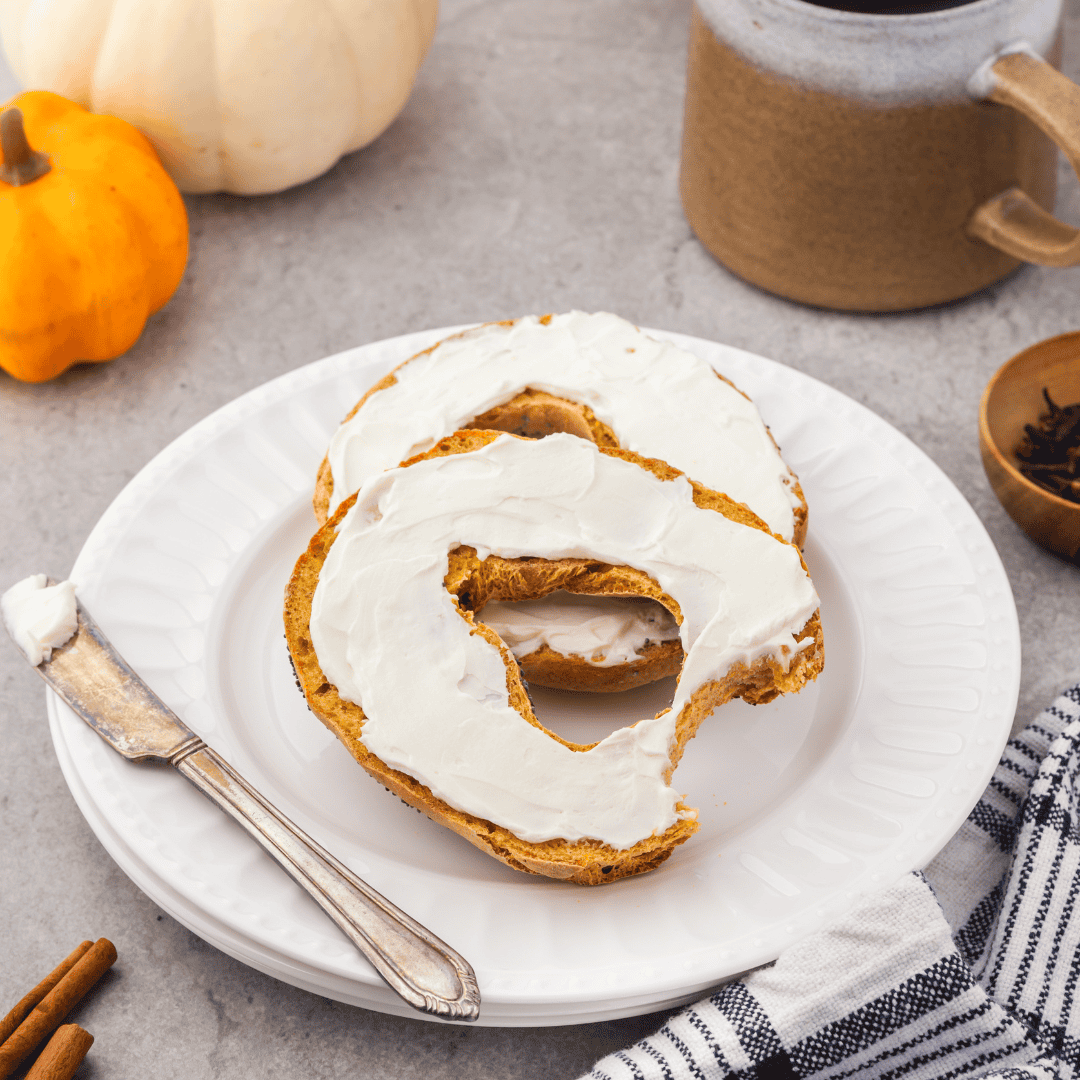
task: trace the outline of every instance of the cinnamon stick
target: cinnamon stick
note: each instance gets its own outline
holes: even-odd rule
[[[24,1080],[70,1080],[95,1040],[92,1035],[75,1023],[58,1028],[41,1054],[25,1075]]]
[[[59,982],[82,956],[92,947],[92,941],[85,940],[43,980],[21,999],[9,1013],[0,1022],[0,1044],[4,1043],[32,1010]]]
[[[0,1080],[5,1080],[32,1051],[60,1025],[70,1010],[116,960],[115,946],[107,939],[101,938],[79,959],[0,1047]]]

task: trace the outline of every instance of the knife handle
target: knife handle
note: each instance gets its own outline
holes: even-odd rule
[[[479,1013],[479,993],[473,969],[460,955],[361,880],[278,811],[213,750],[200,740],[183,748],[169,761],[194,785],[238,822],[315,900],[400,996],[417,1009],[448,1019],[475,1020]]]

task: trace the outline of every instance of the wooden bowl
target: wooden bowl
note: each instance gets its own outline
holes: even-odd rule
[[[1053,552],[1071,559],[1080,558],[1080,505],[1056,496],[1025,478],[1020,472],[1014,452],[1024,433],[1024,424],[1035,424],[1047,410],[1042,394],[1044,386],[1056,404],[1063,407],[1080,401],[1080,332],[1071,332],[1036,343],[1013,357],[998,370],[985,389],[980,405],[979,434],[982,460],[989,482],[1008,514],[1033,539]]]

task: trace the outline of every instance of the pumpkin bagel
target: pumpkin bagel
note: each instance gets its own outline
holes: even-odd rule
[[[616,315],[572,312],[484,325],[446,339],[400,365],[366,392],[335,434],[317,477],[312,506],[320,523],[368,477],[430,447],[456,429],[502,430],[536,440],[561,431],[609,448],[623,448],[668,462],[712,488],[748,505],[777,534],[801,547],[806,535],[807,507],[803,493],[750,399],[705,362],[685,350],[654,339]],[[641,605],[607,613],[597,604],[581,613],[581,632],[570,634],[573,613],[564,602],[551,615],[553,634],[530,634],[527,644],[512,643],[527,680],[545,686],[584,691],[622,691],[678,672],[682,659],[680,644],[656,628],[665,617],[655,606]],[[542,629],[549,601],[536,603],[532,627]],[[513,612],[499,612],[498,619],[515,618]]]
[[[583,884],[600,884],[654,869],[696,830],[696,814],[670,786],[672,772],[701,721],[732,696],[756,702],[799,689],[823,669],[823,645],[817,598],[797,548],[778,539],[746,508],[689,480],[667,464],[560,434],[536,443],[499,432],[460,431],[394,469],[371,479],[313,536],[286,589],[284,620],[290,654],[308,704],[368,773],[402,799],[514,869]],[[515,660],[496,633],[473,617],[491,599],[530,600],[557,589],[584,594],[648,597],[661,602],[679,620],[687,656],[672,708],[590,745],[573,744],[544,729],[533,711]]]

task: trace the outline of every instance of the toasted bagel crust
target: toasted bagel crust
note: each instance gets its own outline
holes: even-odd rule
[[[545,646],[518,660],[528,681],[550,688],[597,692],[619,692],[677,673],[683,658],[679,642],[652,642],[639,652],[638,658],[625,664],[601,667],[580,656],[565,655]],[[501,431],[536,439],[558,432],[566,432],[591,441],[601,447],[620,448],[615,431],[597,419],[588,406],[538,390],[529,389],[483,413],[464,426],[468,429]],[[318,523],[326,523],[334,487],[329,459],[325,456],[318,470],[313,497],[313,507]],[[403,362],[372,386],[341,422],[352,419],[372,395],[397,383],[396,371],[417,358],[431,353],[446,341],[461,337],[466,332],[448,337]],[[809,507],[796,477],[793,490],[800,504],[794,510],[794,544],[802,550],[806,536]],[[718,372],[716,376],[749,400],[748,396]],[[487,325],[512,326],[514,320],[505,320]],[[551,320],[550,314],[539,321]]]
[[[515,869],[581,884],[601,884],[654,869],[698,829],[691,810],[679,804],[679,810],[688,814],[662,833],[622,851],[596,840],[527,842],[494,823],[452,808],[415,779],[386,765],[361,742],[365,714],[360,706],[342,698],[325,677],[311,643],[310,626],[312,600],[322,567],[336,537],[336,528],[355,501],[355,495],[340,506],[332,519],[319,529],[299,559],[286,591],[284,615],[286,636],[299,683],[313,712],[346,746],[360,765],[386,788],[434,820]],[[500,558],[492,555],[481,562],[473,548],[461,547],[449,554],[445,585],[458,602],[458,611],[472,629],[501,651],[510,703],[527,722],[546,731],[535,716],[516,661],[494,631],[473,618],[472,611],[492,599],[531,600],[558,589],[581,593],[646,596],[661,601],[681,620],[679,605],[649,576],[633,568],[580,559]],[[736,662],[723,679],[699,686],[678,718],[667,781],[701,722],[718,706],[736,695],[754,703],[769,701],[779,693],[797,691],[823,669],[823,639],[817,611],[797,636],[813,642],[793,657],[787,671],[772,657],[763,657],[748,667]],[[767,533],[765,525],[746,507],[692,482],[695,504]],[[404,467],[431,457],[470,452],[498,438],[501,432],[470,430],[449,436],[428,452],[409,459]],[[617,449],[601,448],[601,452],[632,462],[667,481],[683,474],[662,462]],[[590,748],[546,732],[552,738],[579,752]]]

